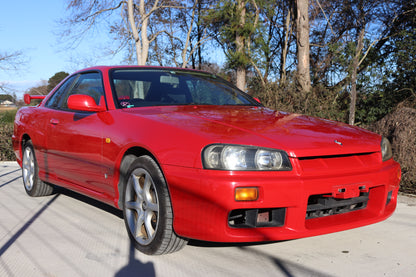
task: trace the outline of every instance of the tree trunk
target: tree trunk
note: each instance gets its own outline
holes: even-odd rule
[[[139,18],[143,19],[142,23],[140,26],[140,31],[141,37],[139,34],[136,24],[134,13],[134,5],[133,0],[128,0],[127,5],[128,16],[128,20],[131,30],[132,35],[135,43],[136,57],[138,65],[145,65],[147,61],[150,42],[147,35],[147,29],[149,20],[148,19],[149,14],[146,14],[145,7],[145,0],[140,0],[139,7]]]
[[[128,0],[127,5],[128,16],[128,20],[131,30],[135,45],[137,64],[140,65],[141,63],[141,53],[142,53],[140,37],[139,36],[136,25],[134,15],[134,7],[133,0]]]
[[[361,53],[363,48],[363,41],[365,32],[365,28],[363,27],[360,31],[358,36],[356,49],[352,64],[351,83],[351,94],[350,98],[351,98],[350,104],[349,115],[349,124],[354,126],[355,120],[356,103],[357,97],[357,91],[356,87],[357,83],[357,76],[360,58]]]
[[[286,81],[287,74],[286,71],[286,63],[288,52],[289,44],[289,40],[292,33],[291,23],[291,19],[292,15],[291,14],[292,8],[288,8],[288,13],[286,17],[284,28],[284,32],[285,36],[283,46],[283,48],[281,52],[281,58],[280,79],[280,85],[285,85]]]
[[[193,31],[193,26],[195,18],[196,7],[198,4],[198,0],[195,0],[194,7],[193,5],[192,10],[191,21],[188,30],[184,46],[182,52],[182,68],[186,68],[187,64],[188,64],[189,60],[187,57],[188,45],[190,44],[192,29]],[[191,48],[190,54],[190,58],[192,58],[193,54],[193,49]]]
[[[245,91],[246,81],[246,69],[243,67],[238,67],[236,70],[236,85],[240,90]]]
[[[246,83],[246,69],[244,65],[239,65],[236,69],[236,85],[240,90],[245,91]],[[241,26],[241,28],[244,28],[246,14],[245,1],[241,0],[237,0],[237,8],[239,12],[240,10],[239,26]],[[245,48],[245,39],[238,31],[237,33],[235,42],[236,46],[236,49],[237,53],[242,53],[243,55]]]
[[[202,39],[201,20],[202,12],[202,8],[201,1],[198,1],[198,13],[197,32],[197,42],[201,41]],[[202,47],[198,47],[197,51],[198,63],[198,69],[201,70],[202,68]]]
[[[150,42],[147,33],[147,29],[149,21],[149,14],[146,14],[145,7],[145,2],[144,0],[140,0],[140,4],[139,8],[140,18],[142,19],[141,30],[141,38],[142,50],[140,59],[140,63],[137,64],[140,65],[145,65],[147,62],[148,55]],[[158,3],[156,2],[153,4],[155,5]]]
[[[297,32],[297,54],[298,64],[297,69],[298,81],[301,91],[305,93],[310,92],[311,88],[310,69],[310,56],[309,51],[310,46],[309,37],[309,23],[308,6],[309,8],[308,0],[297,0],[297,20],[296,24]]]

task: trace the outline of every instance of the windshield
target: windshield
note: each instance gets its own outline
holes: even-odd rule
[[[234,87],[223,79],[207,73],[169,69],[116,69],[111,72],[111,80],[117,101],[116,105],[120,108],[127,108],[151,106],[178,105],[241,105],[256,106],[260,105],[259,103],[243,92]]]

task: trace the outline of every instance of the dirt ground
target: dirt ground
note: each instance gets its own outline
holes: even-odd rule
[[[14,107],[9,107],[0,105],[0,112],[4,111],[15,110],[18,108]]]

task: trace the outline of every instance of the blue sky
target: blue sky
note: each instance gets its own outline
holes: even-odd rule
[[[69,0],[30,0],[8,1],[2,0],[0,7],[0,54],[22,51],[26,63],[17,71],[0,71],[0,83],[5,85],[21,99],[24,93],[30,88],[41,85],[41,81],[46,81],[56,73],[62,71],[70,73],[83,68],[96,65],[114,65],[123,63],[123,54],[113,56],[106,54],[111,47],[111,40],[104,28],[95,28],[94,33],[90,33],[73,49],[68,49],[66,44],[59,41],[59,33],[64,29],[58,24],[58,20],[68,17],[70,13],[65,9]],[[215,54],[210,54],[218,64],[222,64],[225,58],[221,50],[214,48]]]
[[[0,53],[20,51],[23,52],[26,63],[19,71],[4,72],[0,71],[0,83],[6,82],[8,87],[14,90],[19,99],[27,89],[40,84],[41,80],[47,80],[57,72],[61,71],[65,71],[69,73],[90,65],[89,63],[104,64],[119,64],[122,59],[117,57],[103,56],[102,46],[107,41],[108,36],[104,34],[95,35],[93,39],[85,39],[76,49],[70,50],[66,50],[63,44],[58,42],[58,35],[60,28],[57,22],[59,19],[68,15],[65,5],[67,1],[51,0],[44,1],[28,0],[21,0],[17,1],[2,1],[0,9]]]

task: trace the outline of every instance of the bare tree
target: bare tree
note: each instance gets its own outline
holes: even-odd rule
[[[20,51],[16,51],[11,53],[10,52],[6,52],[0,53],[0,70],[3,71],[14,71],[19,69],[25,62],[23,53]]]
[[[104,26],[109,28],[110,32],[118,43],[118,47],[111,50],[111,53],[117,53],[126,48],[128,49],[128,61],[133,59],[131,53],[135,53],[135,60],[138,65],[144,65],[148,63],[149,59],[149,52],[153,43],[155,49],[160,49],[161,43],[166,44],[178,44],[178,40],[182,46],[181,52],[182,62],[182,67],[186,66],[189,61],[189,55],[191,54],[206,41],[207,37],[204,36],[194,44],[190,51],[188,51],[190,34],[194,25],[195,8],[197,7],[199,1],[194,1],[190,7],[178,0],[155,0],[151,1],[139,0],[105,0],[101,1],[89,0],[73,0],[69,2],[67,9],[71,11],[71,15],[60,23],[67,25],[67,34],[72,36],[74,42],[78,42],[85,37],[85,35],[99,26]],[[178,10],[192,10],[190,17],[191,22],[185,36],[175,34],[177,30],[174,20]],[[156,61],[162,62],[161,58],[156,57]],[[174,15],[170,18],[166,18],[167,14]],[[114,15],[115,12],[119,12],[119,16]],[[157,39],[165,35],[165,39]],[[153,51],[157,57],[157,52]],[[176,63],[176,58],[172,60]]]
[[[187,67],[189,61],[193,58],[195,51],[200,50],[201,46],[207,41],[212,38],[208,36],[206,27],[201,27],[202,24],[198,24],[197,20],[199,20],[199,15],[197,19],[197,14],[201,14],[201,4],[199,0],[195,0],[191,9],[191,15],[187,17],[190,18],[190,23],[186,25],[187,31],[186,37],[181,56],[182,58],[182,66],[183,68]],[[197,35],[196,39],[192,45],[192,32],[195,28],[195,24],[197,31]],[[199,64],[202,64],[201,50],[199,52]]]
[[[147,61],[149,52],[149,46],[160,34],[165,33],[169,33],[165,30],[159,30],[151,34],[148,34],[148,29],[149,23],[151,16],[162,9],[166,9],[185,8],[177,3],[169,1],[163,1],[155,0],[152,4],[151,1],[139,0],[138,6],[134,4],[134,0],[127,0],[127,18],[129,23],[131,35],[134,40],[136,52],[137,62],[138,65],[145,65]]]
[[[350,125],[354,125],[355,119],[356,103],[357,99],[357,78],[358,68],[360,61],[360,57],[362,53],[363,47],[364,36],[365,32],[365,28],[361,28],[361,29],[358,33],[357,38],[357,42],[355,50],[355,54],[353,57],[352,63],[351,84],[351,98],[349,112],[349,123]]]
[[[381,76],[374,71],[387,69],[382,64],[388,61],[390,52],[394,51],[388,42],[402,31],[399,26],[401,21],[411,11],[406,8],[401,9],[406,2],[393,0],[343,0],[342,4],[328,0],[313,0],[311,10],[313,26],[311,31],[312,37],[312,66],[314,85],[322,85],[340,95],[340,90],[349,93],[350,100],[348,122],[355,125],[356,104],[361,92],[369,87],[369,80],[366,85],[361,82],[359,78],[383,78],[371,76]]]
[[[156,29],[163,30],[162,35],[157,38],[151,46],[149,59],[156,61],[160,65],[167,63],[173,64],[177,67],[187,67],[190,61],[195,69],[195,53],[199,56],[199,63],[202,64],[202,60],[201,49],[204,44],[211,39],[208,35],[206,26],[202,24],[201,16],[207,11],[208,0],[188,0],[176,3],[177,9],[167,9],[161,10],[155,14],[156,20],[159,24],[152,24],[150,27],[154,33]]]
[[[0,53],[0,71],[8,72],[9,71],[15,71],[19,70],[22,65],[26,63],[25,57],[21,51],[16,51],[12,52],[6,52]],[[0,90],[5,92],[10,90],[10,89],[5,82],[0,82]]]
[[[47,95],[49,93],[48,86],[48,81],[44,80],[41,80],[39,84],[37,86],[30,88],[29,92],[28,93],[32,95]]]
[[[297,0],[297,20],[296,24],[297,44],[297,52],[298,66],[297,70],[298,80],[299,85],[302,92],[308,92],[311,90],[310,67],[310,55],[309,26],[309,14],[308,10],[309,6],[308,0]]]
[[[287,60],[290,44],[290,40],[292,35],[293,29],[293,11],[291,7],[289,5],[285,19],[285,21],[283,27],[283,31],[284,37],[282,45],[281,54],[280,78],[280,83],[281,85],[286,83],[287,75],[286,69],[287,65]]]

